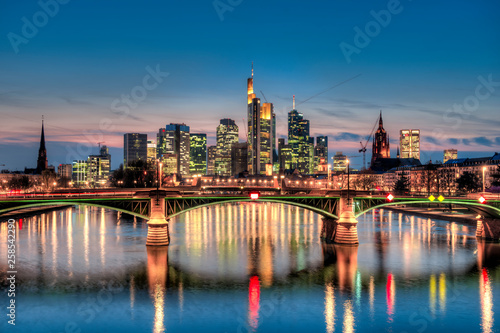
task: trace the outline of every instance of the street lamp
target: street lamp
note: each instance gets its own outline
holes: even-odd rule
[[[349,159],[346,160],[347,168],[347,176],[348,174],[347,185],[348,189],[347,196],[347,201],[349,205],[350,193],[350,174]]]
[[[484,166],[482,170],[483,171],[482,174],[482,191],[484,194],[485,190],[485,172],[487,168]]]
[[[327,178],[328,182],[330,181],[330,177],[331,167],[329,163],[327,166]]]

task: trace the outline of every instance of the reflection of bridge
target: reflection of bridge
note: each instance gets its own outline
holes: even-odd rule
[[[322,236],[325,240],[345,244],[357,244],[357,217],[373,209],[389,206],[432,206],[450,209],[457,206],[462,206],[478,214],[478,222],[477,237],[500,239],[500,201],[491,201],[482,204],[474,200],[459,198],[451,198],[432,202],[425,198],[404,197],[396,198],[389,202],[385,196],[371,196],[353,191],[328,191],[321,195],[284,195],[270,194],[261,196],[257,199],[252,199],[247,195],[205,195],[183,194],[178,191],[170,191],[142,190],[134,193],[131,197],[121,194],[96,196],[96,194],[62,195],[56,196],[46,195],[42,197],[28,198],[10,198],[0,201],[0,216],[13,212],[43,206],[52,207],[64,205],[88,205],[111,209],[137,216],[148,220],[148,245],[168,245],[168,218],[178,215],[190,210],[217,204],[252,201],[282,203],[296,206],[313,211],[324,217]]]

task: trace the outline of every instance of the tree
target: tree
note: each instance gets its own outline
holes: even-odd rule
[[[124,170],[121,164],[119,169],[115,170],[111,177],[111,184],[116,187],[136,188],[139,187],[156,187],[156,164],[140,160],[136,160],[129,163],[126,169]]]
[[[17,176],[11,179],[8,184],[9,188],[15,190],[22,189],[24,190],[29,188],[34,184],[29,176],[24,175],[22,176]]]
[[[490,175],[491,179],[492,177],[491,186],[500,186],[500,165],[498,165],[497,168],[496,172]]]
[[[408,192],[409,192],[409,183],[404,172],[402,172],[400,177],[396,182],[393,189],[396,194],[404,194]]]
[[[479,190],[481,186],[481,183],[478,176],[472,172],[466,171],[456,180],[457,186],[459,191],[467,193],[475,192]]]

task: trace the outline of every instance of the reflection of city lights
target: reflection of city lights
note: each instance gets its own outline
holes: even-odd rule
[[[350,333],[354,332],[354,328],[355,320],[354,316],[352,303],[351,300],[346,300],[344,304],[344,316],[343,329],[343,333]]]
[[[390,272],[387,277],[386,292],[387,309],[387,313],[389,317],[389,321],[393,322],[392,321],[392,317],[394,313],[395,297],[395,283],[392,272],[391,274]]]
[[[429,292],[430,302],[430,306],[429,304],[431,314],[433,315],[435,314],[436,306],[436,278],[434,274],[430,276],[430,288]]]
[[[374,276],[370,276],[369,289],[369,299],[370,311],[370,315],[372,318],[373,320],[374,310],[375,291],[374,278]]]
[[[482,273],[479,277],[480,281],[480,294],[481,316],[481,325],[483,333],[489,333],[493,332],[492,328],[493,328],[494,317],[493,306],[493,302],[491,282],[490,282],[487,269],[483,267]]]
[[[324,311],[326,326],[327,333],[333,333],[335,330],[335,300],[333,283],[331,282],[325,285],[325,311]]]
[[[440,309],[441,313],[444,313],[446,309],[446,277],[444,273],[441,273],[439,279],[439,301]]]
[[[258,326],[259,315],[260,301],[260,284],[258,276],[251,276],[249,284],[249,314],[248,312],[249,319],[249,323],[250,327],[255,330]]]

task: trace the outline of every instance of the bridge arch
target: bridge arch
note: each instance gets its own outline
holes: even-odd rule
[[[263,203],[267,202],[276,203],[300,207],[314,212],[322,216],[327,218],[338,219],[337,215],[330,213],[320,208],[305,204],[296,202],[276,199],[266,198],[259,199],[241,198],[235,198],[226,200],[209,202],[202,204],[195,205],[191,207],[181,210],[167,216],[167,218],[172,218],[192,210],[200,208],[207,207],[218,204],[234,203],[245,202],[258,202]]]
[[[452,204],[460,206],[466,207],[479,214],[486,217],[496,218],[500,218],[500,209],[496,207],[479,203],[477,202],[446,200],[439,202],[409,200],[407,201],[399,201],[387,202],[370,207],[354,215],[356,218],[372,210],[389,206],[408,205],[428,204],[435,205]]]
[[[146,215],[122,208],[109,205],[105,205],[94,202],[78,201],[59,201],[55,201],[45,202],[36,202],[28,203],[16,206],[3,209],[0,210],[0,216],[5,213],[23,209],[28,208],[40,207],[45,206],[88,206],[108,209],[132,215],[146,220],[150,220],[150,217]]]

